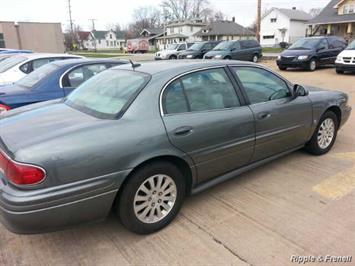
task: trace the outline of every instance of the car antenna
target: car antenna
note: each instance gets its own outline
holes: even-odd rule
[[[142,65],[139,63],[134,63],[130,58],[129,61],[130,62],[133,69],[133,70],[138,67]]]

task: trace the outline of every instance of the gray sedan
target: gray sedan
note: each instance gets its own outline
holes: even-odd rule
[[[348,120],[351,110],[348,104],[348,97],[345,93],[318,89],[292,84],[277,74],[257,64],[234,61],[212,61],[189,62],[158,62],[120,66],[103,72],[84,83],[65,99],[26,106],[0,115],[0,219],[10,231],[21,233],[35,233],[54,230],[78,223],[104,219],[112,209],[127,228],[137,233],[145,234],[154,232],[169,224],[178,213],[186,195],[196,193],[298,149],[305,148],[310,154],[321,155],[327,153],[333,146],[339,128]]]

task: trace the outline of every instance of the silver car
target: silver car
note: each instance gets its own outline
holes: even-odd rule
[[[351,111],[346,93],[305,87],[291,83],[268,69],[253,63],[209,60],[192,62],[157,62],[119,66],[103,72],[88,80],[65,99],[31,105],[10,111],[0,116],[0,219],[9,230],[18,233],[35,233],[54,230],[79,223],[103,219],[112,209],[128,229],[141,234],[152,233],[168,225],[177,215],[186,195],[197,193],[212,186],[303,147],[311,154],[320,155],[327,153],[334,144],[338,130],[348,119]]]

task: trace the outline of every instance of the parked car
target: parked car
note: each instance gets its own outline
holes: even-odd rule
[[[37,233],[83,222],[103,219],[113,208],[126,228],[141,234],[152,233],[168,225],[178,213],[186,195],[194,194],[272,160],[304,147],[310,154],[323,155],[333,147],[339,129],[348,119],[351,111],[347,94],[336,91],[329,91],[293,84],[270,70],[256,64],[236,61],[206,60],[191,62],[181,61],[128,64],[106,70],[90,79],[64,99],[30,105],[0,114],[0,219],[9,230],[19,233]]]
[[[11,85],[4,86],[0,86],[0,113],[6,111],[26,105],[39,102],[65,97],[86,80],[106,69],[123,64],[129,61],[118,60],[98,59],[73,59],[71,60],[56,61],[45,65],[34,71],[28,75]]]
[[[183,43],[181,43],[169,44],[166,49],[161,51],[157,52],[155,56],[155,60],[167,60],[177,59],[179,54],[184,51],[186,50],[194,44],[185,42]]]
[[[335,63],[336,67],[336,71],[338,74],[342,74],[347,71],[351,71],[354,72],[355,70],[355,39],[354,41],[350,43],[346,49],[339,54],[337,58]]]
[[[7,49],[3,48],[5,49],[0,49],[0,55],[3,54],[13,54],[28,53],[33,53],[33,51],[27,50],[23,50],[11,49]]]
[[[81,56],[66,54],[55,54],[35,53],[29,54],[21,54],[15,55],[6,59],[1,62],[0,67],[0,85],[4,85],[11,84],[17,81],[33,71],[38,68],[46,64],[58,60],[71,59],[75,59],[84,58]]]
[[[335,61],[338,55],[346,46],[346,41],[342,38],[334,36],[329,36],[325,37],[321,36],[322,37],[309,37],[300,39],[297,41],[286,50],[281,53],[277,60],[277,64],[280,70],[285,70],[290,67],[302,68],[310,71],[314,71],[318,66],[325,65],[334,64]]]
[[[204,59],[226,59],[230,60],[232,59],[246,61],[252,61],[256,63],[258,59],[262,57],[262,49],[259,43],[255,40],[239,40],[235,41],[226,41],[222,42],[216,46],[213,50],[205,54]]]
[[[217,45],[221,42],[219,41],[207,41],[205,42],[197,42],[195,43],[185,51],[181,52],[178,57],[180,59],[202,59],[205,54],[211,50]]]
[[[0,54],[0,64],[1,66],[1,62],[8,58],[12,57],[14,54],[8,54],[4,53],[6,54]]]

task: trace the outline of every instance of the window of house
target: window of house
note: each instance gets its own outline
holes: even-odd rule
[[[5,48],[5,43],[4,34],[2,33],[0,33],[0,48]]]
[[[244,88],[249,99],[251,104],[254,104],[284,98],[291,96],[290,90],[285,82],[281,79],[272,73],[263,69],[251,67],[234,67],[233,69],[237,75],[241,82]]]
[[[101,39],[99,39],[98,43],[101,44]]]
[[[171,27],[170,29],[170,33],[173,34],[174,32],[174,27]]]
[[[190,26],[190,32],[193,32],[193,26]]]
[[[106,46],[109,46],[109,41],[106,41]]]
[[[350,5],[349,8],[349,13],[354,13],[354,5]]]
[[[277,22],[277,18],[271,18],[270,21],[272,23],[276,23]]]
[[[349,5],[344,5],[343,9],[343,13],[346,14],[350,13],[349,12]]]
[[[183,29],[182,27],[179,27],[179,33],[181,33]]]
[[[112,34],[110,34],[110,39],[112,39]]]
[[[113,46],[113,41],[112,42],[111,40],[110,45]]]
[[[263,39],[274,39],[275,36],[273,35],[265,35],[264,34]]]

